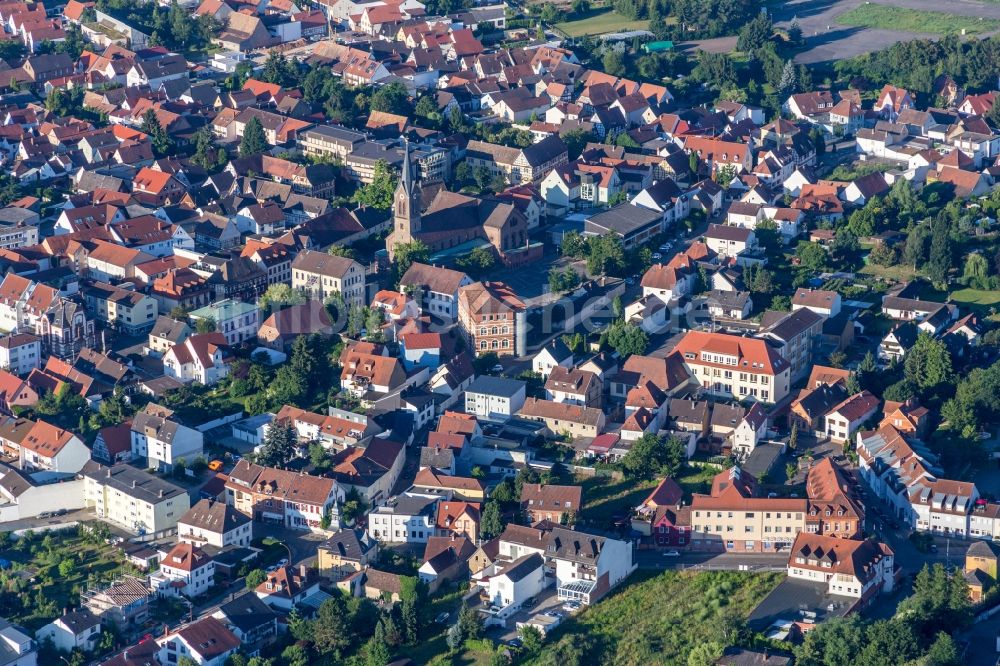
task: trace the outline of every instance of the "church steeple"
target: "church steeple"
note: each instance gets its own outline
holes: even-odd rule
[[[397,243],[411,241],[420,230],[420,190],[419,185],[413,182],[411,172],[411,163],[408,138],[404,138],[404,155],[401,178],[394,194],[394,229]]]

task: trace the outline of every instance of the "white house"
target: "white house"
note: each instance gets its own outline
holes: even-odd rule
[[[546,378],[557,365],[571,370],[574,361],[573,354],[563,342],[557,337],[544,346],[532,359],[532,370]]]
[[[400,280],[400,288],[405,290],[416,298],[423,312],[448,320],[453,320],[458,316],[457,301],[459,288],[473,283],[472,279],[464,273],[450,269],[414,262]]]
[[[80,471],[90,459],[90,451],[79,437],[72,432],[42,421],[37,421],[20,442],[19,461],[21,469],[25,471],[45,471],[75,474]]]
[[[151,402],[133,417],[131,429],[131,449],[133,459],[145,460],[148,468],[169,471],[181,460],[189,464],[203,455],[203,434],[172,419],[174,411]]]
[[[203,319],[214,321],[216,330],[225,336],[227,343],[234,345],[255,338],[260,327],[260,314],[257,305],[233,299],[224,299],[190,312],[189,317],[193,323]]]
[[[35,634],[35,639],[40,642],[49,641],[57,651],[68,653],[74,650],[89,652],[96,648],[101,632],[101,620],[87,609],[65,612],[61,617],[60,617],[40,628]]]
[[[507,421],[523,407],[526,395],[526,383],[519,380],[484,375],[475,379],[465,392],[465,411],[478,417],[490,421]]]
[[[371,538],[384,543],[410,543],[425,544],[429,538],[435,534],[435,523],[437,498],[419,497],[404,495],[389,500],[386,504],[378,507],[368,515],[368,533]]]
[[[202,499],[192,507],[178,520],[177,533],[179,541],[197,546],[210,546],[221,549],[231,546],[246,547],[250,545],[253,535],[252,520],[224,502],[208,499]]]
[[[881,593],[891,593],[894,585],[894,553],[887,545],[871,540],[862,541],[804,532],[799,533],[791,549],[787,570],[788,578],[817,582],[824,586],[826,594],[858,598],[864,603]]]
[[[182,627],[173,633],[155,639],[160,648],[156,660],[162,664],[176,664],[181,657],[187,657],[200,666],[223,666],[228,658],[239,649],[241,642],[219,619],[209,616]]]
[[[754,402],[746,412],[743,417],[730,436],[733,453],[744,460],[749,456],[759,443],[766,433],[768,422],[767,412],[761,407],[760,403]]]
[[[539,594],[547,587],[544,566],[544,559],[539,553],[528,553],[516,559],[505,566],[497,573],[489,578],[487,591],[490,604],[494,607],[501,609],[513,606],[518,609],[526,600]]]
[[[207,593],[214,585],[215,561],[198,547],[188,543],[182,542],[176,544],[160,561],[158,570],[149,576],[150,586],[160,597],[171,597],[182,596],[193,599]]]
[[[589,605],[607,594],[637,569],[632,542],[625,541],[556,526],[548,533],[545,557],[548,563],[554,565],[559,600],[578,601]]]
[[[213,333],[192,335],[169,349],[163,356],[164,374],[185,383],[196,381],[205,385],[212,385],[229,375],[227,340],[220,332]]]

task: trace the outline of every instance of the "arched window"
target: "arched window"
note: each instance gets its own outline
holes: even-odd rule
[[[509,340],[505,339],[502,342],[502,346],[505,350],[506,349],[509,347]]]
[[[480,349],[484,349],[483,350],[487,349],[487,342],[484,340],[480,342]]]

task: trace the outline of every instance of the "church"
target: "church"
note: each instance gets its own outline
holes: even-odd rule
[[[502,262],[508,266],[524,264],[536,250],[529,242],[527,218],[514,205],[491,198],[482,199],[440,189],[425,209],[421,211],[421,196],[420,185],[412,180],[408,142],[402,167],[402,174],[393,199],[393,232],[385,239],[389,258],[393,259],[395,245],[420,240],[427,246],[432,254],[478,240],[488,242]]]

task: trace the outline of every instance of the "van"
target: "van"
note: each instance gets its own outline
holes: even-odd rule
[[[223,467],[223,461],[217,459],[212,461],[208,465],[208,469],[214,472],[220,471]]]

